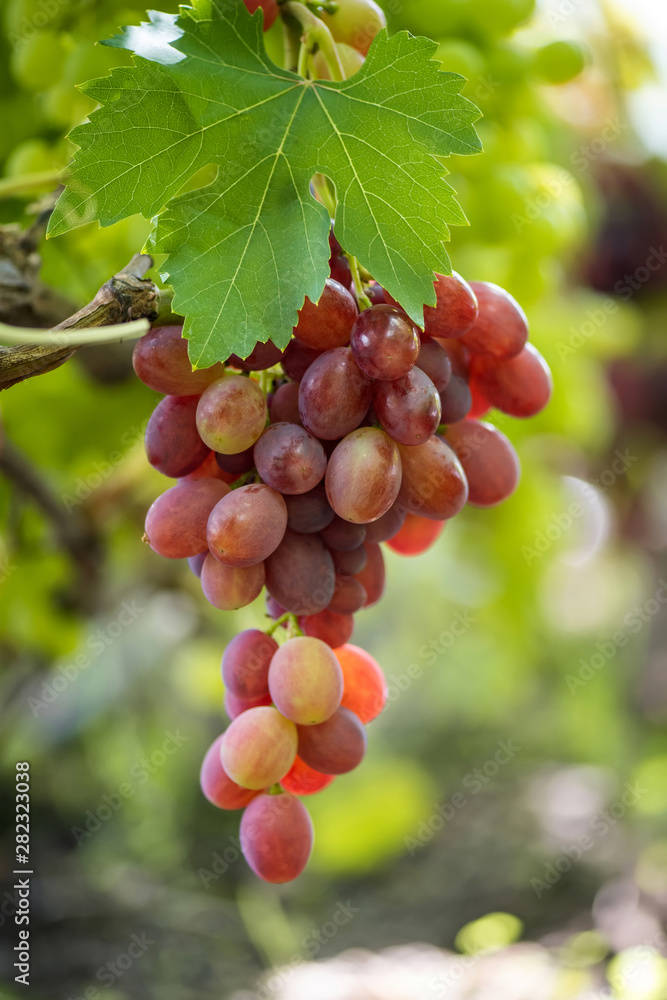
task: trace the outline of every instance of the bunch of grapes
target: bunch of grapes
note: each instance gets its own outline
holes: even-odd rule
[[[551,392],[550,372],[540,354],[527,343],[528,327],[522,308],[505,290],[486,282],[468,283],[457,274],[436,277],[437,306],[426,308],[423,333],[379,285],[369,279],[355,297],[348,260],[332,235],[331,275],[317,304],[306,300],[287,350],[259,342],[246,359],[235,356],[209,369],[192,371],[180,327],[157,327],[135,345],[134,370],[147,385],[165,394],[148,423],[145,444],[150,464],[178,482],[155,500],[147,514],[145,540],[161,556],[189,561],[207,599],[219,610],[235,610],[252,603],[266,587],[269,628],[243,631],[228,646],[221,661],[229,726],[208,751],[200,774],[204,795],[221,809],[245,809],[241,823],[241,848],[254,871],[270,883],[293,879],[304,869],[312,846],[312,825],[301,800],[359,765],[366,751],[365,725],[379,715],[386,701],[386,683],[379,665],[366,652],[351,644],[355,613],[379,601],[386,581],[381,543],[406,557],[424,552],[465,504],[495,506],[513,493],[519,478],[519,459],[505,434],[477,418],[492,407],[517,417],[529,417],[545,407]]]

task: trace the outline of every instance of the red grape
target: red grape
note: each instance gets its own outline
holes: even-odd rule
[[[474,420],[466,420],[450,425],[445,435],[447,440],[454,449],[463,467],[469,486],[469,502],[475,506],[486,507],[495,506],[509,497],[517,487],[520,477],[520,461],[509,439],[492,425]]]
[[[332,559],[320,537],[313,534],[299,534],[288,529],[282,542],[266,561],[266,585],[269,592],[287,611],[299,615],[315,614],[327,607],[333,595],[335,584],[335,573]]]
[[[416,363],[416,367],[422,370],[429,378],[440,393],[445,389],[452,375],[452,366],[451,359],[438,341],[433,339],[422,337],[420,351]]]
[[[276,388],[270,399],[269,406],[269,416],[272,423],[288,422],[296,424],[301,424],[298,407],[299,386],[297,382],[290,381],[284,383]]]
[[[308,636],[320,639],[333,649],[338,647],[349,641],[354,631],[354,617],[350,614],[339,614],[327,608],[316,614],[300,616],[298,620],[300,628]]]
[[[386,678],[379,664],[370,654],[358,646],[347,644],[334,651],[340,664],[344,680],[344,690],[341,706],[350,710],[365,724],[379,716],[386,704],[388,693]]]
[[[215,460],[219,468],[228,474],[236,477],[248,471],[254,467],[254,446],[236,454],[226,454],[214,452]]]
[[[188,557],[189,568],[196,577],[200,578],[204,562],[208,554],[208,550],[196,556]]]
[[[346,708],[338,708],[330,718],[324,722],[313,726],[298,726],[298,754],[305,763],[319,772],[333,775],[347,773],[357,767],[365,755],[367,744],[366,732],[361,721],[353,712]]]
[[[220,468],[217,462],[218,457],[216,453],[207,449],[208,453],[206,458],[198,468],[188,475],[183,477],[181,481],[194,481],[200,479],[217,479],[228,484],[233,483],[238,476],[235,474],[229,473]]]
[[[487,414],[491,407],[489,403],[484,397],[474,378],[469,382],[469,387],[471,395],[472,404],[469,413],[466,415],[471,418],[479,418]]]
[[[478,304],[473,288],[458,273],[453,272],[451,276],[437,275],[435,283],[437,302],[435,307],[426,307],[424,311],[425,325],[425,333],[430,336],[450,339],[454,339],[463,335],[470,329],[478,314]]]
[[[365,606],[367,595],[363,585],[351,575],[344,578],[336,577],[336,585],[333,596],[328,606],[328,610],[340,614],[353,614]]]
[[[257,699],[247,700],[241,699],[234,695],[229,691],[225,691],[224,700],[224,708],[231,721],[243,712],[247,711],[252,708],[259,707],[268,706],[272,704],[271,699],[269,694]]]
[[[324,351],[343,346],[349,343],[352,327],[358,315],[357,305],[350,291],[337,281],[328,278],[319,301],[315,306],[307,297],[299,315],[299,320],[293,334],[304,344],[319,351]]]
[[[433,436],[425,444],[415,447],[399,446],[403,468],[403,480],[398,502],[409,511],[434,520],[445,520],[454,516],[462,509],[468,497],[468,489],[463,468],[452,448],[438,436]]]
[[[307,810],[301,801],[288,793],[284,792],[280,794],[262,794],[256,797],[244,811],[240,825],[240,839],[242,852],[250,868],[266,882],[277,884],[288,882],[298,877],[306,866],[312,849],[313,839],[313,826]]]
[[[471,359],[470,351],[462,344],[461,340],[451,339],[438,339],[437,341],[447,355],[450,360],[453,375],[457,375],[467,381],[470,375]]]
[[[287,509],[282,495],[264,484],[251,484],[233,490],[216,505],[210,515],[207,528],[207,540],[210,551],[220,562],[232,567],[249,567],[263,561],[277,548],[284,536],[287,525]]]
[[[285,717],[300,725],[312,725],[324,722],[333,715],[340,704],[343,691],[343,676],[339,663],[327,644],[315,637],[301,636],[290,639],[277,649],[271,661],[268,676],[269,691],[275,706]]]
[[[279,10],[277,0],[244,0],[245,5],[251,14],[261,7],[264,19],[263,30],[266,31],[272,26],[278,15]]]
[[[147,385],[161,394],[180,396],[201,394],[210,384],[224,376],[224,365],[219,363],[207,369],[193,370],[188,356],[187,341],[182,339],[182,326],[163,326],[153,328],[135,344],[133,355],[133,364],[136,375]]]
[[[501,361],[480,356],[473,359],[472,372],[472,380],[483,396],[493,406],[505,413],[515,417],[523,418],[532,417],[544,409],[550,400],[553,386],[550,371],[542,355],[529,343],[513,358]]]
[[[226,690],[235,696],[245,701],[251,701],[263,698],[268,694],[268,674],[271,661],[279,647],[274,639],[258,629],[247,629],[236,635],[226,647],[222,660],[222,677]]]
[[[248,567],[235,567],[222,564],[209,552],[204,562],[201,574],[201,584],[204,595],[213,606],[221,610],[237,610],[253,602],[260,594],[265,581],[265,565],[261,562]]]
[[[235,782],[245,788],[254,789],[267,788],[280,781],[293,765],[297,747],[297,729],[294,723],[283,716],[276,708],[268,706],[249,709],[236,717],[224,733],[221,745],[221,758],[224,769]]]
[[[397,446],[385,432],[377,428],[365,427],[351,432],[340,442],[330,457],[326,470],[325,484],[329,502],[340,518],[354,523],[363,524],[376,520],[390,509],[397,497],[401,482],[401,463]]]
[[[193,473],[205,460],[210,450],[199,436],[196,423],[197,396],[167,396],[157,405],[148,422],[145,438],[146,453],[150,464],[165,476],[177,478]]]
[[[397,504],[394,504],[386,514],[378,520],[367,526],[366,541],[376,543],[383,542],[395,536],[404,522],[406,517],[406,511]]]
[[[322,444],[303,427],[296,424],[284,422],[271,425],[267,428],[254,446],[254,458],[256,467],[263,481],[274,489],[286,494],[294,495],[306,493],[315,487],[323,479],[327,465],[327,457]]]
[[[281,362],[283,358],[284,351],[278,348],[271,340],[265,343],[258,342],[250,354],[244,360],[236,355],[231,355],[227,362],[228,365],[241,370],[250,372],[266,370],[273,367]]]
[[[303,762],[297,755],[293,765],[289,772],[280,782],[281,786],[288,792],[295,795],[309,795],[317,793],[330,785],[336,778],[332,775],[321,774]]]
[[[197,427],[201,437],[212,450],[225,454],[239,454],[254,445],[264,429],[267,417],[266,401],[260,387],[250,378],[238,375],[228,375],[208,387],[202,395],[197,408]]]
[[[417,556],[428,550],[434,543],[443,531],[446,522],[424,518],[412,513],[408,513],[403,525],[397,534],[389,540],[388,545],[392,550],[404,556]]]
[[[164,557],[176,559],[199,555],[207,548],[206,525],[211,511],[220,499],[229,493],[229,486],[221,481],[212,479],[185,480],[172,487],[156,499],[147,512],[145,523],[145,538],[153,550]]]
[[[259,790],[253,790],[241,787],[228,776],[223,767],[220,756],[220,749],[224,734],[221,734],[209,748],[202,763],[200,773],[200,786],[205,797],[214,805],[224,810],[235,810],[243,808],[254,798],[259,794]]]
[[[303,494],[285,496],[288,518],[287,526],[294,531],[305,534],[320,532],[330,524],[336,516],[328,501],[323,482],[313,489]]]
[[[361,371],[370,378],[391,381],[403,377],[413,368],[419,354],[420,342],[417,330],[405,313],[390,305],[378,305],[365,310],[358,318],[353,327],[350,342],[354,357]]]
[[[462,343],[471,353],[491,356],[497,359],[504,360],[515,356],[524,346],[528,337],[528,321],[520,305],[511,295],[499,286],[488,282],[471,282],[479,304],[479,313],[471,328],[462,339]]]
[[[415,366],[405,377],[389,382],[375,382],[373,400],[377,417],[383,428],[393,440],[405,445],[415,446],[423,443],[437,431],[441,417],[441,400],[435,385],[424,371]]]
[[[351,291],[353,287],[353,281],[349,261],[343,253],[332,254],[329,262],[330,268],[330,276],[344,287]]]
[[[363,544],[351,551],[342,551],[334,549],[330,549],[337,576],[353,576],[361,572],[367,564],[367,554]],[[373,526],[380,523],[381,519],[377,522],[374,522]]]
[[[348,434],[358,426],[370,406],[372,394],[372,382],[360,370],[349,348],[336,348],[319,356],[308,369],[301,381],[299,395],[299,412],[303,424],[313,435],[326,440],[335,440]]]
[[[282,363],[282,367],[284,372],[288,377],[296,382],[300,382],[303,377],[310,366],[323,352],[308,346],[302,343],[297,338],[293,338],[286,349]]]
[[[366,607],[376,604],[381,598],[384,592],[385,584],[385,572],[384,559],[379,545],[371,542],[365,542],[364,546],[367,557],[365,568],[354,576],[362,585],[367,592]]]
[[[345,552],[354,550],[362,545],[366,537],[366,526],[362,524],[353,524],[335,515],[329,525],[319,533],[329,549]]]
[[[441,420],[443,424],[455,423],[465,418],[470,411],[472,404],[472,395],[468,383],[461,377],[454,375],[450,380],[445,390],[440,393],[441,411]]]

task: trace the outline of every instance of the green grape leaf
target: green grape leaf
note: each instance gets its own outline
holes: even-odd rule
[[[104,227],[137,212],[155,220],[149,249],[168,255],[163,275],[174,287],[174,309],[184,315],[191,359],[196,367],[206,367],[235,353],[245,358],[259,340],[287,346],[305,296],[317,302],[328,274],[330,214],[311,194],[310,182],[316,172],[326,175],[337,189],[336,234],[340,242],[400,302],[415,322],[423,324],[423,304],[434,305],[433,272],[452,272],[444,244],[451,224],[467,224],[445,177],[440,157],[478,152],[481,146],[472,124],[480,112],[459,93],[464,78],[438,70],[435,42],[401,32],[391,37],[380,31],[361,70],[343,83],[306,80],[273,64],[264,51],[260,12],[251,17],[241,0],[197,0],[177,17],[150,11],[150,23],[128,29],[108,43],[134,51],[135,67],[117,69],[81,88],[101,105],[70,137],[79,146],[67,185],[50,220],[49,235],[55,236],[96,218]],[[217,165],[217,178],[207,186],[178,194],[200,169]]]

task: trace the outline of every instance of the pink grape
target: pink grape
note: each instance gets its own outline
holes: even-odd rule
[[[277,548],[284,536],[287,525],[287,509],[282,494],[261,483],[248,485],[232,490],[214,507],[208,519],[207,540],[210,551],[220,562],[233,567],[249,567],[262,562]]]
[[[272,659],[279,647],[274,638],[257,629],[247,629],[236,635],[226,647],[222,660],[222,677],[226,690],[242,700],[249,701],[265,697],[269,693],[268,679],[269,667]]]
[[[299,386],[298,382],[288,381],[277,387],[273,393],[269,403],[269,416],[272,424],[287,422],[301,424],[298,407]]]
[[[297,751],[297,730],[295,724],[283,716],[276,708],[268,706],[249,709],[236,717],[224,733],[221,745],[221,760],[226,773],[238,784],[247,789],[265,789],[280,781],[292,766]]]
[[[300,725],[314,725],[325,721],[333,714],[340,704],[343,692],[343,676],[339,663],[327,644],[316,638],[304,636],[290,639],[276,651],[271,661],[268,676],[269,691],[275,706],[285,717]]]
[[[446,439],[455,451],[465,472],[469,487],[469,501],[472,506],[487,507],[494,506],[504,501],[515,491],[520,479],[520,464],[519,459],[509,439],[492,425],[474,420],[464,420],[457,424],[453,424],[447,429]]]
[[[284,422],[271,425],[267,428],[254,446],[254,458],[256,467],[263,481],[275,490],[292,495],[306,493],[315,487],[323,479],[327,464],[327,457],[322,444],[303,427],[296,424]]]
[[[360,315],[353,327],[350,343],[354,357],[361,370],[368,378],[392,381],[405,375],[412,369],[416,362],[420,351],[420,339],[416,328],[403,312],[391,305],[378,305],[365,310]]]
[[[373,399],[377,417],[384,430],[393,440],[405,445],[415,446],[423,443],[437,431],[441,417],[441,400],[436,387],[421,368],[415,367],[405,377],[389,382],[375,382]]]
[[[521,351],[528,338],[528,322],[523,310],[516,300],[506,291],[497,285],[487,282],[471,282],[479,304],[479,313],[471,328],[462,338],[461,343],[474,354],[479,354],[503,360],[513,357]]]
[[[348,289],[338,282],[329,277],[318,302],[315,306],[307,297],[299,315],[298,323],[294,330],[294,335],[306,346],[322,351],[344,346],[349,343],[351,330],[358,315],[358,309],[354,298]]]
[[[365,725],[381,714],[388,697],[387,681],[381,667],[371,655],[360,647],[350,644],[346,644],[334,651],[342,670],[344,682],[344,690],[341,706],[351,710]]]
[[[332,775],[324,775],[311,768],[300,759],[297,754],[294,764],[286,776],[280,782],[283,789],[292,794],[302,796],[314,794],[329,786],[336,778]]]
[[[468,486],[463,468],[452,447],[438,436],[433,436],[425,444],[414,447],[399,446],[403,468],[403,480],[398,499],[400,504],[409,511],[434,520],[446,520],[456,515],[464,506],[468,498]]]
[[[272,703],[269,693],[262,697],[250,700],[241,699],[234,695],[229,691],[225,691],[224,698],[224,708],[227,715],[232,720],[242,713],[256,707],[270,706]]]
[[[307,810],[300,800],[287,792],[279,794],[261,794],[254,799],[244,811],[240,825],[240,841],[243,854],[250,868],[266,882],[277,884],[289,882],[298,877],[306,866],[312,850],[314,836],[312,823]]]
[[[193,371],[188,355],[187,341],[182,339],[182,326],[163,326],[153,328],[135,344],[133,355],[133,364],[135,372],[141,381],[159,393],[176,396],[199,395],[212,383],[224,376],[224,365],[219,363],[209,368]]]
[[[205,597],[216,608],[227,611],[240,609],[253,602],[260,594],[265,581],[265,565],[261,562],[248,567],[235,567],[222,564],[209,552],[204,561],[201,573],[201,586]]]
[[[437,301],[436,307],[427,306],[424,311],[425,331],[428,336],[455,339],[462,336],[470,329],[478,314],[478,305],[474,289],[458,274],[454,271],[451,276],[437,275],[435,286]]]
[[[318,438],[331,441],[343,437],[357,427],[367,412],[371,402],[372,392],[372,381],[361,372],[349,348],[343,347],[328,351],[318,357],[308,369],[302,379],[299,394],[299,411],[303,425]]]
[[[335,584],[335,573],[332,559],[320,537],[312,534],[299,534],[288,529],[282,542],[266,561],[266,585],[269,592],[285,610],[295,614],[315,614],[327,607],[333,595]]]
[[[182,481],[169,489],[155,500],[147,512],[145,523],[145,537],[152,549],[160,555],[174,559],[187,558],[198,555],[207,548],[206,525],[211,511],[220,499],[229,493],[229,486],[221,481],[212,479]]]
[[[202,395],[197,408],[197,427],[202,440],[215,451],[226,454],[239,454],[254,445],[264,429],[268,413],[265,398],[258,384],[251,379],[238,375],[228,375],[208,387]]]
[[[366,732],[360,719],[349,709],[341,707],[325,722],[312,726],[298,726],[298,755],[307,764],[319,772],[333,775],[347,773],[357,767],[365,755],[367,744]]]
[[[202,792],[209,802],[223,810],[237,810],[243,808],[259,794],[259,790],[251,790],[240,786],[229,777],[223,768],[220,756],[220,749],[224,734],[217,738],[209,748],[203,760],[200,772],[200,784]]]
[[[307,616],[300,616],[298,620],[300,628],[308,636],[320,639],[333,649],[337,648],[350,640],[354,631],[354,619],[352,614],[339,614],[327,608],[316,614]]]
[[[373,606],[381,599],[385,588],[385,571],[384,560],[380,545],[365,541],[364,546],[367,557],[365,568],[354,576],[360,582],[366,591],[367,595],[365,607]]]
[[[388,511],[398,496],[402,477],[401,462],[396,444],[382,429],[365,427],[354,431],[345,437],[330,456],[326,471],[325,484],[329,501],[338,516],[353,523],[363,524],[376,520]]]
[[[166,477],[178,478],[194,472],[205,460],[210,450],[198,435],[196,423],[197,396],[167,396],[157,405],[148,422],[145,438],[146,453],[149,463]]]
[[[553,386],[550,369],[542,356],[531,344],[527,344],[515,357],[502,361],[479,356],[473,360],[472,377],[475,386],[488,403],[505,413],[515,417],[526,418],[534,416],[545,408],[551,397]]]
[[[414,556],[421,555],[433,545],[444,529],[446,522],[424,518],[412,513],[408,513],[403,525],[396,535],[388,541],[388,547],[402,556]]]

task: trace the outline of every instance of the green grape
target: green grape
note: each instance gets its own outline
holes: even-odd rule
[[[16,80],[25,90],[36,92],[48,89],[59,82],[66,58],[66,51],[63,39],[53,31],[42,31],[26,39],[18,44],[11,56],[11,71]]]
[[[85,43],[76,46],[68,55],[63,72],[63,81],[71,86],[77,85],[89,80],[105,76],[112,68],[125,64],[127,60],[123,51],[112,47],[94,45],[90,43]]]
[[[448,38],[439,42],[438,48],[433,58],[442,63],[442,70],[457,73],[463,76],[471,83],[483,75],[486,69],[486,62],[483,54],[479,49],[469,42],[458,38]]]
[[[510,45],[499,45],[493,47],[487,56],[490,75],[496,85],[504,87],[509,86],[516,86],[525,87],[527,70],[530,64],[530,57],[528,53]]]
[[[483,35],[493,37],[508,35],[522,23],[530,18],[534,12],[536,0],[475,0],[469,6],[472,17],[472,25],[480,31]]]
[[[13,45],[32,37],[38,32],[52,25],[61,8],[61,4],[51,0],[9,0],[5,8],[3,19],[9,42]]]
[[[17,145],[8,157],[5,166],[5,174],[9,177],[16,177],[28,174],[50,171],[64,166],[63,161],[54,162],[54,151],[43,139],[31,139]]]
[[[50,123],[64,129],[83,120],[95,107],[95,102],[69,84],[61,83],[40,95],[41,101],[41,107],[45,117]]]
[[[473,0],[405,0],[400,6],[388,0],[383,0],[382,5],[387,12],[391,30],[406,28],[414,33],[436,38],[453,34],[465,24],[467,11]]]
[[[560,40],[544,46],[536,51],[534,55],[534,69],[537,76],[546,83],[553,84],[561,84],[569,81],[580,74],[586,66],[586,56],[582,47],[577,42],[566,40]]]

